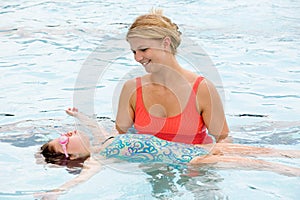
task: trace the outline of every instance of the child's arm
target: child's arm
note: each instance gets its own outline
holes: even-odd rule
[[[75,186],[88,180],[89,179],[98,172],[100,171],[101,167],[100,163],[96,160],[91,157],[85,161],[83,168],[81,172],[78,176],[71,180],[65,183],[58,188],[59,190],[63,191],[67,191]]]
[[[37,198],[46,199],[56,199],[61,195],[68,191],[74,187],[88,180],[94,175],[98,172],[100,171],[101,167],[100,163],[96,160],[91,157],[85,161],[83,168],[80,174],[74,178],[60,186],[59,188],[42,193],[40,193],[33,195]]]
[[[300,168],[287,165],[258,159],[255,159],[247,157],[235,156],[211,155],[207,155],[205,156],[201,156],[195,157],[192,159],[190,163],[195,166],[198,165],[209,164],[213,164],[214,169],[215,168],[226,169],[239,169],[250,170],[269,171],[277,173],[288,176],[300,176]]]
[[[89,129],[91,132],[92,133],[95,144],[92,145],[100,144],[112,135],[106,131],[100,124],[98,124],[96,120],[83,114],[84,113],[79,112],[77,108],[68,108],[66,111],[67,114],[76,118],[80,121],[79,122]]]

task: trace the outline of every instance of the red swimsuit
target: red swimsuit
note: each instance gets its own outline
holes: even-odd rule
[[[207,135],[205,126],[203,120],[202,116],[198,112],[196,106],[196,94],[199,83],[203,80],[203,77],[198,77],[193,86],[193,90],[190,95],[189,100],[183,112],[175,116],[170,117],[166,118],[162,117],[157,117],[149,114],[144,105],[142,93],[142,88],[141,79],[139,76],[136,80],[136,84],[137,90],[136,98],[135,119],[134,126],[138,133],[143,134],[150,134],[162,139],[170,141],[191,144],[201,144],[212,143],[213,141],[211,137]]]

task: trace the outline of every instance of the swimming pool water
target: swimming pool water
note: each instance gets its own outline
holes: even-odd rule
[[[225,110],[234,142],[250,145],[300,150],[300,31],[300,2],[291,0],[285,1],[264,0],[258,1],[225,0],[201,1],[166,0],[160,1],[89,1],[77,0],[68,2],[54,1],[19,1],[1,1],[0,6],[1,23],[0,28],[0,90],[0,199],[33,199],[34,192],[53,189],[75,176],[64,168],[46,165],[35,155],[41,144],[63,132],[75,128],[73,119],[65,116],[64,110],[74,104],[74,92],[90,90],[75,87],[78,75],[96,49],[106,44],[106,47],[101,49],[103,54],[120,51],[108,46],[115,36],[122,36],[136,16],[147,12],[153,7],[160,7],[164,9],[164,13],[178,24],[185,37],[193,41],[207,53],[217,69],[222,81]],[[298,199],[299,195],[300,181],[299,177],[289,177],[266,171],[233,169],[227,170],[216,169],[207,167],[191,170],[160,164],[146,165],[130,164],[122,162],[103,166],[102,170],[91,179],[61,196],[61,199]],[[109,65],[97,84],[94,102],[94,111],[97,116],[109,118],[103,120],[108,128],[112,126],[115,112],[116,96],[121,82],[128,77],[143,73],[126,50],[119,59]],[[299,159],[268,158],[268,159],[293,166],[300,166]],[[197,55],[191,47],[191,55]]]

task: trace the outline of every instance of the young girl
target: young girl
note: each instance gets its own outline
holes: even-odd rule
[[[106,160],[113,159],[123,160],[131,162],[157,162],[173,164],[184,164],[196,166],[200,164],[214,164],[214,167],[229,168],[235,168],[240,167],[246,169],[267,170],[290,176],[300,176],[300,168],[296,168],[284,165],[247,157],[263,156],[300,158],[300,152],[293,150],[277,150],[269,148],[263,148],[227,143],[219,143],[208,145],[191,145],[166,141],[151,135],[145,134],[113,134],[111,135],[107,132],[95,121],[81,113],[75,108],[69,108],[66,112],[70,115],[77,118],[80,122],[92,132],[94,139],[92,143],[87,135],[81,131],[71,131],[62,135],[58,138],[52,140],[41,147],[41,153],[47,162],[59,164],[78,161],[84,161],[82,172],[77,177],[56,189],[41,195],[57,195],[64,191],[66,191],[80,183],[87,180],[100,170],[101,162]]]

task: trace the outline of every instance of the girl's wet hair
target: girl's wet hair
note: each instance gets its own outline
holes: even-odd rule
[[[55,151],[53,147],[54,146],[49,145],[49,142],[42,145],[40,154],[41,153],[42,154],[44,158],[46,163],[54,164],[57,165],[61,166],[65,166],[67,167],[69,172],[75,174],[80,173],[82,167],[84,162],[89,156],[81,157],[74,159],[70,159],[70,155],[71,157],[70,153],[68,158],[67,158],[64,153],[56,152]],[[80,169],[79,171],[77,170]]]

